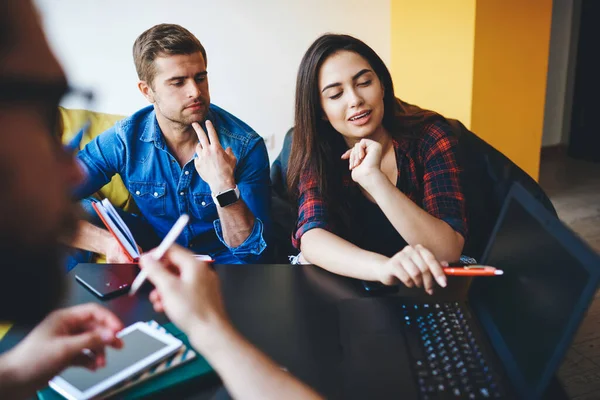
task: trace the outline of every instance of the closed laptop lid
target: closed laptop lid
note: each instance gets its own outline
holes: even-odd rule
[[[600,257],[575,234],[547,210],[519,184],[515,184],[507,197],[481,262],[504,270],[504,275],[491,278],[475,278],[469,292],[469,302],[501,360],[517,393],[521,398],[532,399],[540,398],[558,368],[589,305],[596,290],[600,274]]]

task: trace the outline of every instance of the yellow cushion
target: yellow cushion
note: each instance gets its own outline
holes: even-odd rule
[[[0,341],[12,326],[12,324],[4,322],[0,322]]]
[[[61,137],[63,143],[67,143],[77,134],[79,129],[84,125],[88,119],[90,122],[90,127],[84,135],[80,145],[80,149],[83,147],[96,136],[112,127],[115,123],[126,117],[121,115],[103,113],[86,110],[76,109],[67,109],[59,106]],[[108,198],[112,204],[129,212],[135,213],[139,212],[135,203],[132,197],[119,176],[115,175],[110,182],[100,189],[96,194],[99,199]],[[104,257],[96,259],[96,262],[105,262]]]
[[[62,125],[62,139],[63,143],[68,143],[89,118],[90,123],[90,127],[84,135],[79,148],[82,148],[96,136],[112,127],[116,122],[124,118],[125,116],[74,109],[66,109],[59,106],[60,118]],[[99,190],[97,194],[99,198],[107,198],[116,206],[131,211],[127,208],[132,207],[132,199],[119,176],[115,175],[109,183]]]

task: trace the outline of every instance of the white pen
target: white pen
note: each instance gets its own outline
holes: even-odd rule
[[[157,248],[149,254],[156,260],[160,260],[168,249],[171,247],[189,221],[189,216],[186,214],[182,214],[175,223]],[[128,295],[133,296],[141,286],[147,277],[147,273],[142,269],[133,282]]]

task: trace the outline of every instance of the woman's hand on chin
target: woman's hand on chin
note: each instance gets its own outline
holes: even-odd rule
[[[375,177],[384,176],[381,170],[382,147],[379,142],[369,139],[362,139],[350,149],[343,154],[341,158],[349,160],[349,168],[352,172],[351,176],[354,181],[365,188],[373,181]]]

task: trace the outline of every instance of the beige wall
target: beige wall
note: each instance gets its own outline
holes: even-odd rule
[[[313,0],[291,1],[267,0],[179,0],[175,1],[153,0],[34,0],[38,7],[51,45],[65,69],[73,85],[92,89],[96,95],[95,110],[119,114],[129,114],[148,104],[136,88],[137,79],[131,53],[133,42],[140,33],[157,23],[177,23],[187,28],[200,39],[207,51],[211,100],[247,123],[266,139],[271,161],[276,157],[282,145],[285,134],[293,124],[294,100],[296,74],[303,54],[317,37],[327,32],[346,33],[357,37],[369,44],[388,65],[390,61],[390,0]],[[64,104],[75,108],[82,105]]]

